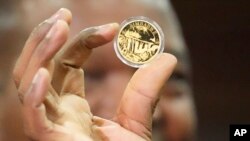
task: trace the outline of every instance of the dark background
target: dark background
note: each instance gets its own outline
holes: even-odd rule
[[[193,75],[194,95],[198,116],[198,141],[229,141],[229,124],[247,123],[250,124],[250,74],[250,48],[250,0],[171,0],[179,17],[187,44],[190,50],[193,67]]]

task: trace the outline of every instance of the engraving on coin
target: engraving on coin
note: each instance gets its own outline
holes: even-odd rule
[[[137,67],[143,64],[147,63],[157,56],[158,53],[163,51],[162,44],[162,38],[160,33],[157,27],[151,23],[145,20],[133,20],[129,22],[128,22],[122,26],[120,32],[118,33],[116,46],[118,46],[116,50],[119,54],[121,58],[126,60],[127,61],[124,63],[129,65],[131,64],[126,63],[127,62],[134,64],[137,64],[137,66],[132,65],[131,66]]]

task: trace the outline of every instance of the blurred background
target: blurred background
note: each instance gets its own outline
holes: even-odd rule
[[[249,90],[250,86],[250,57],[250,40],[250,16],[249,12],[250,1],[244,0],[187,0],[172,0],[173,5],[179,18],[191,56],[193,71],[193,81],[194,95],[198,116],[198,140],[203,141],[224,141],[229,140],[229,124],[245,124],[250,123],[250,94]],[[0,68],[6,73],[0,75],[0,81],[4,80],[10,73],[10,65],[7,60],[0,60]],[[12,19],[6,18],[11,13],[8,5],[0,8],[0,20],[5,19],[11,20],[8,22],[12,24]],[[10,50],[9,51],[7,46],[0,47],[0,55],[3,56],[16,51]],[[13,37],[13,33],[8,33],[4,35],[0,34],[0,41],[8,39],[8,35]],[[5,82],[0,82],[0,90],[3,91]],[[9,42],[11,47],[16,42]],[[6,29],[10,26],[6,21]],[[0,0],[2,4],[7,1]],[[3,32],[4,28],[1,28],[0,33]]]
[[[239,123],[246,124],[250,124],[250,88],[250,25],[250,1],[244,0],[190,0],[171,0],[179,17],[187,44],[188,45],[193,66],[193,84],[195,101],[198,115],[198,136],[200,141],[224,141],[229,140],[229,124],[235,124]]]

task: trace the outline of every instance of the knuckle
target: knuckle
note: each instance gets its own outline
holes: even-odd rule
[[[38,60],[43,61],[44,61],[44,60],[46,57],[46,53],[50,51],[49,46],[50,44],[54,44],[52,43],[50,43],[50,38],[46,37],[45,37],[42,42],[41,47],[38,47],[37,52],[36,51],[34,55]]]
[[[132,83],[130,81],[128,85],[132,91],[141,96],[149,100],[150,101],[154,100],[156,98],[152,96],[151,96],[149,91],[148,91],[145,89],[138,87],[137,87]]]
[[[21,87],[19,88],[18,89],[18,93],[19,99],[21,97],[22,99],[25,93],[25,90]]]
[[[48,21],[46,19],[45,21],[41,23],[37,26],[35,27],[31,33],[29,38],[27,42],[28,42],[35,38],[36,40],[36,38],[40,38],[40,37],[44,36],[44,35],[49,29],[52,25],[53,24]]]
[[[12,77],[17,88],[19,86],[20,82],[21,79],[20,74],[18,70],[14,69],[12,73]]]
[[[97,36],[95,34],[98,30],[98,28],[96,27],[90,27],[92,28],[88,28],[80,32],[79,36],[80,40],[80,45],[83,47],[85,47],[89,49],[93,48],[92,45],[94,41],[95,41]]]

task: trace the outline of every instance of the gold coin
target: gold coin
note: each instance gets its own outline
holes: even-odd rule
[[[164,46],[164,44],[163,39],[164,39],[162,31],[156,22],[153,21],[145,17],[134,17],[127,20],[121,24],[121,28],[116,38],[115,45],[115,50],[117,55],[121,60],[124,63],[133,67],[140,67],[140,66],[153,60],[158,54],[163,52]]]

